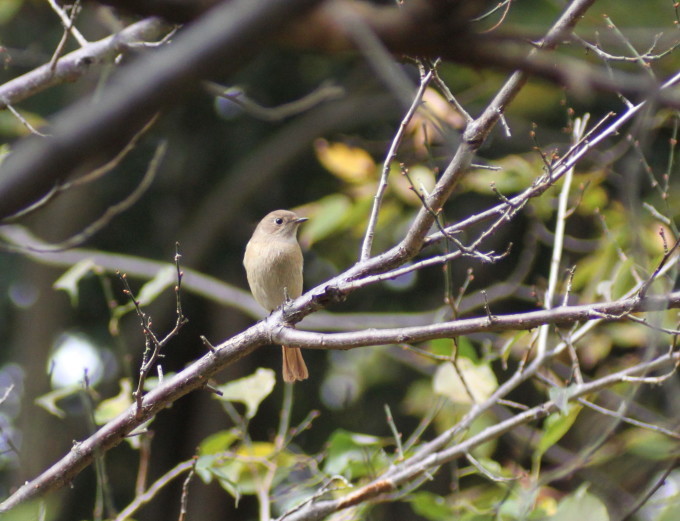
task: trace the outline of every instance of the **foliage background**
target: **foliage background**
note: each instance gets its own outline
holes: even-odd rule
[[[294,208],[311,217],[301,236],[306,249],[306,287],[313,287],[356,261],[381,162],[405,111],[360,54],[330,55],[272,45],[231,76],[210,79],[237,87],[262,106],[274,107],[298,99],[327,82],[342,88],[345,96],[280,121],[264,121],[199,89],[185,102],[165,112],[111,175],[68,192],[22,223],[38,236],[55,243],[78,232],[138,186],[157,144],[166,139],[169,148],[155,179],[140,201],[86,241],[84,248],[171,262],[179,241],[183,265],[245,290],[246,286],[240,258],[255,223],[272,208]],[[145,341],[133,312],[122,318],[120,334],[112,335],[110,299],[120,306],[127,301],[116,275],[90,273],[79,280],[75,302],[53,285],[65,270],[13,252],[0,253],[1,313],[0,387],[15,386],[0,407],[5,448],[0,471],[0,494],[5,498],[16,485],[38,474],[95,429],[90,415],[102,400],[118,395],[120,378],[135,376]],[[383,406],[389,405],[400,432],[411,433],[438,402],[441,409],[425,436],[451,425],[462,409],[434,394],[431,381],[439,364],[396,346],[305,353],[312,377],[296,387],[291,423],[295,426],[315,410],[320,414],[293,441],[297,451],[337,465],[337,474],[348,474],[351,464],[332,460],[333,451],[354,443],[343,432],[379,437],[356,451],[364,473],[371,475],[380,446],[392,457],[396,452]],[[654,220],[638,208],[645,200],[675,216],[676,183],[672,177],[664,196],[641,173],[645,161],[654,172],[675,172],[669,161],[678,120],[675,113],[660,111],[640,135],[640,148],[602,149],[581,166],[575,185],[585,187],[567,231],[571,239],[565,266],[577,266],[572,288],[582,303],[598,294],[602,280],[625,286],[626,278],[613,275],[617,250],[639,245],[637,262],[651,264],[663,252]],[[544,168],[536,147],[566,149],[571,114],[591,113],[591,122],[621,105],[615,95],[571,92],[541,80],[531,80],[506,112],[510,138],[498,127],[479,152],[478,162],[501,166],[501,172],[479,170],[468,176],[444,211],[448,222],[460,220],[495,201],[491,179],[505,196],[525,188]],[[580,450],[588,461],[536,490],[546,512],[569,493],[584,494],[583,483],[616,520],[677,452],[676,441],[649,431],[619,428],[592,455],[582,448],[598,435],[599,415],[584,410],[568,435],[546,453],[545,467],[559,466]],[[475,453],[500,475],[513,474],[520,481],[491,483],[462,462],[438,473],[420,492],[352,514],[360,518],[447,519],[462,503],[481,512],[495,503],[508,519],[520,518],[522,482],[528,480],[541,424],[518,430]],[[474,269],[462,310],[467,313],[484,313],[479,291],[526,271],[510,296],[492,304],[495,314],[534,309],[546,284],[554,197],[538,201],[491,239],[486,248],[502,253],[512,241],[509,255],[493,265],[466,258],[451,263],[453,295]],[[190,393],[156,418],[151,427],[149,483],[193,454],[204,438],[234,426],[223,405],[207,391]],[[0,5],[1,84],[48,61],[62,36],[62,27],[46,1],[4,0]],[[199,335],[218,342],[248,327],[256,316],[185,291],[181,300],[189,322],[169,345],[162,363],[165,374],[177,371],[206,352]],[[597,30],[618,54],[626,50],[602,21],[605,13],[627,37],[644,48],[663,30],[665,43],[677,38],[671,1],[597,1],[576,32],[590,40]],[[441,268],[431,268],[399,282],[370,286],[331,310],[335,312],[407,314],[442,308],[446,292]],[[53,356],[65,335],[81,338],[96,348],[104,372],[91,393],[77,391],[56,402],[65,415],[62,419],[35,404],[36,399],[52,391]],[[650,338],[627,322],[600,329],[580,354],[584,372],[621,366],[639,358]],[[96,95],[115,72],[112,64],[70,84],[59,85],[16,105],[27,120],[40,129],[72,102]],[[476,115],[505,81],[506,72],[442,62],[439,73],[469,112]],[[190,487],[188,519],[256,518],[257,498],[244,494],[237,505],[215,480],[208,485],[195,478]],[[449,127],[442,140],[426,150],[411,133],[397,156],[426,181],[448,160],[459,138],[460,120],[447,108],[442,113]],[[379,224],[375,252],[396,243],[419,206],[396,171]],[[75,479],[73,487],[48,497],[47,519],[92,519],[98,482],[91,467]],[[501,27],[507,33],[539,37],[564,7],[563,1],[515,1]],[[140,452],[123,443],[105,457],[112,503],[121,509],[133,496]],[[670,422],[679,409],[676,378],[637,397],[634,410],[651,423]],[[273,440],[283,400],[283,385],[278,383],[247,426],[252,441]],[[121,15],[95,3],[86,3],[76,25],[90,41],[107,36]],[[279,348],[264,348],[221,373],[217,385],[253,373],[261,366],[279,371]],[[182,480],[174,482],[138,514],[139,519],[165,519],[179,509]],[[174,294],[167,289],[147,307],[157,331],[168,331],[174,323]],[[482,334],[460,340],[460,348],[471,357],[497,352],[509,338]],[[0,112],[0,137],[9,149],[28,132],[9,111]],[[541,384],[530,382],[509,398],[530,405],[540,401]],[[677,71],[678,59],[673,53],[653,65],[662,79]],[[453,344],[444,340],[421,346],[436,353],[449,353]],[[497,355],[490,365],[499,381],[509,372]],[[418,70],[406,59],[398,67],[417,84]],[[509,364],[514,368],[526,338],[519,334]],[[596,208],[605,216],[610,236],[605,235]],[[589,61],[581,47],[567,51]],[[554,370],[564,372],[570,361],[562,359]],[[133,290],[139,290],[144,281],[132,279]],[[66,51],[77,48],[71,38]]]

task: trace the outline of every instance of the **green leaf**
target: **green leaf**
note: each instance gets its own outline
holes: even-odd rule
[[[625,446],[631,455],[636,455],[652,461],[668,461],[676,453],[678,445],[678,441],[658,432],[640,429],[632,429],[622,433],[621,438]]]
[[[273,484],[276,485],[283,477],[289,473],[295,462],[295,457],[290,453],[286,451],[277,452],[275,444],[268,442],[253,442],[249,444],[242,444],[237,451],[237,458],[241,459],[233,462],[241,467],[237,482],[240,490],[242,494],[255,494],[264,476],[269,470],[268,465],[273,464],[277,466],[277,472]]]
[[[542,436],[537,445],[532,457],[535,468],[537,469],[541,459],[547,450],[558,442],[569,430],[573,425],[582,407],[576,404],[571,404],[566,407],[565,412],[555,413],[548,416],[544,423]]]
[[[12,20],[15,15],[23,5],[24,1],[22,0],[2,0],[0,3],[0,25],[3,25],[7,23]]]
[[[457,339],[458,358],[465,358],[476,364],[480,363],[479,362],[479,358],[476,350],[473,344],[467,337],[462,336]]]
[[[97,406],[94,412],[94,419],[96,424],[102,425],[115,418],[128,409],[132,402],[132,386],[130,378],[124,378],[119,381],[120,390],[119,394],[114,397],[104,400]]]
[[[490,397],[498,386],[496,377],[488,364],[476,364],[467,358],[461,357],[456,362],[457,370],[452,363],[443,363],[437,368],[433,381],[433,386],[435,393],[445,396],[455,403],[468,405],[474,402],[478,403]]]
[[[235,506],[237,509],[241,496],[241,494],[237,483],[233,482],[226,478],[219,478],[218,481],[221,487],[226,491],[234,498],[235,502]]]
[[[386,443],[384,439],[378,437],[355,433],[339,429],[332,434],[329,441],[327,453],[323,468],[325,473],[329,475],[340,475],[352,480],[367,475],[372,475],[389,464],[389,460],[382,448]]]
[[[200,444],[198,450],[199,455],[211,455],[223,452],[229,449],[240,437],[239,433],[235,428],[230,430],[219,431],[204,438]]]
[[[160,269],[153,278],[143,285],[138,294],[135,296],[140,306],[144,307],[150,304],[166,289],[176,283],[177,277],[176,266],[169,265]],[[119,330],[119,323],[121,318],[131,311],[135,310],[135,306],[133,302],[129,302],[123,305],[118,306],[112,310],[112,314],[109,326],[111,333],[115,335]]]
[[[457,346],[451,338],[440,338],[432,340],[428,343],[430,351],[434,354],[441,356],[451,356],[457,348],[457,356],[460,357],[466,358],[478,364],[479,358],[475,348],[471,341],[466,337],[459,337],[457,340]]]
[[[433,521],[440,521],[446,519],[452,519],[455,511],[447,504],[446,499],[441,496],[426,491],[422,491],[411,494],[409,498],[411,507],[417,515]]]
[[[303,226],[300,233],[301,242],[310,245],[320,241],[340,230],[347,224],[347,215],[351,212],[352,206],[352,201],[346,195],[340,194],[334,194],[322,198],[310,205],[312,207],[313,215],[311,215],[310,221]]]
[[[276,485],[289,474],[295,463],[295,456],[286,451],[277,452],[275,444],[268,442],[252,442],[242,444],[235,450],[225,451],[199,456],[197,463],[196,470],[202,480],[208,483],[214,478],[219,482],[221,486],[237,500],[243,495],[251,495],[256,493],[271,465],[276,465],[276,471],[272,485]],[[229,443],[230,434],[220,433],[219,440],[214,439],[208,444],[214,447],[220,443]]]
[[[609,517],[608,512],[603,502],[595,496],[587,493],[588,484],[584,484],[573,493],[564,498],[559,504],[556,514],[549,519],[552,521],[572,521],[576,520],[599,521],[609,521]]]
[[[119,381],[120,392],[114,397],[104,400],[95,408],[94,415],[94,420],[97,425],[104,425],[126,411],[133,404],[132,389],[132,382],[130,378],[124,378]],[[130,435],[125,437],[125,441],[135,450],[140,449],[140,436],[134,434],[145,432],[153,421],[153,417],[135,428]]]
[[[229,479],[220,469],[224,464],[225,459],[223,455],[236,441],[240,439],[240,435],[236,429],[219,431],[203,439],[198,448],[199,455],[195,469],[199,477],[207,484],[211,482],[214,477],[227,480]],[[239,497],[238,490],[227,490],[238,501]]]
[[[223,396],[214,395],[217,399],[226,401],[243,403],[246,407],[246,416],[249,420],[254,417],[262,401],[271,393],[274,388],[276,380],[276,376],[274,370],[263,368],[258,368],[256,372],[253,374],[218,387]]]
[[[69,296],[72,306],[75,307],[78,302],[78,285],[81,279],[92,272],[97,267],[92,259],[83,259],[72,266],[57,279],[53,285],[54,289],[65,291]]]
[[[454,343],[452,339],[448,338],[439,338],[433,340],[429,342],[429,347],[431,352],[436,355],[441,356],[452,356],[454,348]]]

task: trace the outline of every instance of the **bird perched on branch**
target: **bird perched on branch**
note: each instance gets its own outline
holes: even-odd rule
[[[264,309],[271,312],[284,304],[287,300],[299,297],[302,293],[303,281],[303,256],[297,237],[298,226],[308,219],[286,210],[277,210],[271,212],[260,221],[246,247],[243,263],[245,268],[249,285],[254,298]],[[285,382],[293,382],[308,378],[308,371],[299,347],[282,346],[283,360],[283,378]]]

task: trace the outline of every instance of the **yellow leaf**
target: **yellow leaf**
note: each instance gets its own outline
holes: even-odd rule
[[[457,361],[458,371],[452,363],[443,363],[438,367],[434,377],[433,384],[435,393],[446,396],[455,403],[462,404],[472,404],[473,400],[478,403],[490,397],[499,385],[490,367],[485,364],[476,364],[467,358],[461,357]]]
[[[408,178],[400,172],[393,165],[393,172],[389,179],[390,186],[395,192],[397,196],[405,202],[417,206],[423,205],[421,201],[414,191],[420,193],[423,197],[427,197],[434,187],[436,181],[435,176],[431,169],[421,165],[417,165],[410,168]],[[409,180],[414,184],[412,186]]]
[[[132,384],[129,378],[124,378],[119,381],[120,391],[117,396],[104,400],[99,404],[94,412],[95,423],[99,425],[103,425],[127,410],[132,403]]]
[[[348,183],[361,184],[367,182],[375,177],[376,165],[371,156],[363,149],[356,147],[351,147],[343,143],[330,143],[324,139],[317,139],[314,144],[317,157],[321,164],[331,173],[337,177]]]
[[[413,146],[420,157],[429,157],[431,153],[431,144],[446,142],[451,134],[451,129],[462,129],[466,123],[463,116],[433,88],[427,88],[423,96],[421,105],[407,126],[407,133],[411,136]]]

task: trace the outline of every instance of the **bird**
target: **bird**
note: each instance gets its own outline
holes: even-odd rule
[[[243,263],[251,292],[257,303],[270,313],[284,304],[288,300],[301,296],[303,285],[303,256],[297,237],[299,225],[308,220],[288,210],[275,210],[266,215],[258,224],[246,246]],[[283,363],[282,372],[284,381],[288,383],[308,379],[308,370],[299,347],[282,346]]]

